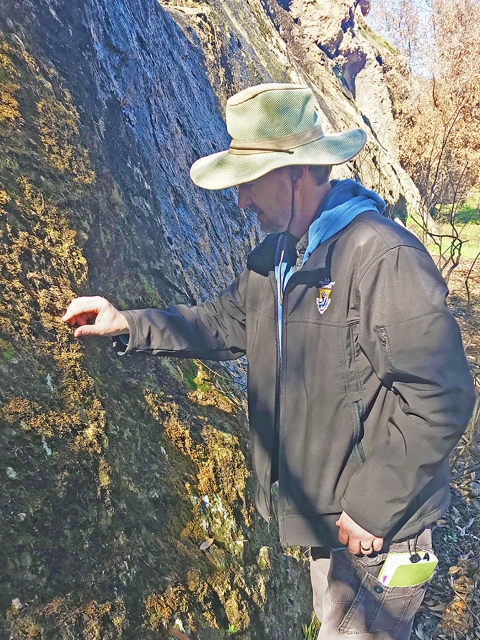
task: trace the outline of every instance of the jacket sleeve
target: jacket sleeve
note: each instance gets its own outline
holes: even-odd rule
[[[375,536],[385,537],[401,519],[415,498],[434,476],[465,430],[474,404],[473,381],[463,349],[459,327],[446,305],[447,288],[427,251],[413,247],[403,246],[389,250],[368,267],[364,274],[359,274],[360,315],[359,344],[381,382],[395,394],[395,410],[381,430],[382,435],[363,465],[352,475],[341,500],[341,506],[352,519]]]
[[[213,301],[191,307],[184,305],[177,305],[161,310],[153,309],[122,311],[127,320],[130,332],[128,345],[121,355],[136,352],[148,352],[152,354],[186,358],[201,358],[213,360],[225,360],[236,359],[244,355],[246,350],[245,328],[246,324],[245,300],[248,283],[248,270],[245,270],[238,278]]]

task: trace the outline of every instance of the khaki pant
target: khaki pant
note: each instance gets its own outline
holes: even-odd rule
[[[355,556],[344,550],[331,552],[328,559],[322,549],[312,548],[311,552],[310,563],[314,610],[322,624],[317,640],[330,640],[346,638],[350,640],[408,640],[412,629],[414,617],[424,598],[426,583],[409,587],[387,587],[376,580],[388,551],[395,552],[408,551],[408,541],[397,543],[391,543],[378,554],[370,556]],[[426,530],[417,538],[416,549],[432,551],[431,530]],[[413,550],[415,540],[410,540],[410,548]]]

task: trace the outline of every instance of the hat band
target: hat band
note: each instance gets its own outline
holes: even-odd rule
[[[315,127],[301,132],[282,137],[266,140],[248,142],[236,141],[232,140],[228,153],[235,155],[248,155],[269,152],[278,152],[293,153],[292,149],[296,148],[323,138],[324,135],[321,124]]]

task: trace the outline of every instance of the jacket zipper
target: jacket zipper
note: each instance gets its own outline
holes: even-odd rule
[[[387,348],[388,340],[386,329],[384,327],[380,327],[379,330],[380,339],[384,348]]]
[[[279,415],[280,411],[280,353],[279,340],[278,317],[278,296],[275,277],[274,273],[272,272],[270,280],[274,293],[275,304],[274,307],[275,325],[276,339],[276,372],[275,395],[274,431],[273,436],[274,437],[272,454],[270,458],[270,475],[271,473],[273,458],[273,454],[276,447],[278,455],[277,465],[278,469],[278,477],[280,474],[280,435],[279,431],[280,427]],[[271,523],[271,490],[269,496],[269,513],[268,522]],[[280,487],[279,477],[278,478],[279,485]]]
[[[278,454],[278,481],[279,485],[278,498],[278,512],[279,536],[282,546],[287,546],[284,519],[284,499],[285,495],[282,480],[282,455],[281,446],[282,442],[280,430],[282,425],[281,420],[281,401],[283,393],[284,380],[283,369],[283,360],[285,356],[286,338],[286,324],[285,320],[287,313],[287,304],[288,298],[287,294],[295,278],[297,271],[290,278],[283,293],[282,308],[282,358],[280,358],[280,349],[278,331],[278,307],[276,304],[276,312],[277,318],[276,322],[277,340],[277,412]]]
[[[387,360],[390,366],[394,369],[396,369],[391,359],[391,353],[389,340],[387,331],[385,327],[380,327],[378,331],[381,343],[384,349]]]
[[[362,400],[354,402],[355,423],[354,444],[353,452],[357,462],[360,466],[366,463],[366,455],[364,447],[362,441],[361,437],[362,433],[362,424],[361,419],[363,411]]]

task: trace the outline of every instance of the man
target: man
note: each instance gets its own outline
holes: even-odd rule
[[[254,210],[267,237],[248,257],[247,268],[216,300],[191,308],[181,305],[162,310],[118,311],[103,298],[80,298],[72,302],[63,320],[76,328],[75,335],[115,335],[118,352],[147,352],[160,355],[225,360],[247,355],[249,363],[248,395],[252,458],[257,479],[256,505],[263,517],[270,520],[270,485],[278,479],[278,519],[282,544],[311,546],[311,571],[315,609],[322,625],[318,638],[407,639],[426,586],[388,587],[376,580],[387,551],[431,549],[430,525],[446,511],[449,493],[448,455],[465,429],[473,404],[473,385],[457,325],[445,304],[447,289],[425,248],[409,232],[381,215],[386,205],[380,197],[352,180],[328,182],[330,166],[350,160],[361,150],[367,137],[361,129],[325,136],[317,119],[312,91],[305,86],[269,84],[246,89],[227,101],[227,127],[232,139],[230,150],[200,159],[192,166],[192,180],[202,188],[217,189],[238,185],[238,206]]]

